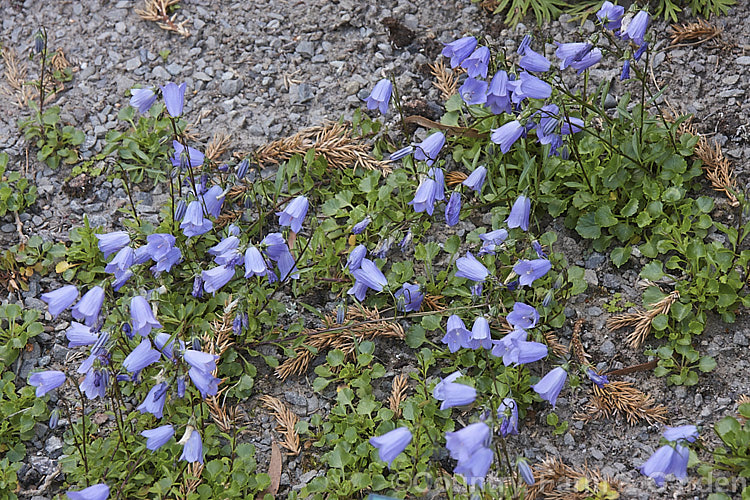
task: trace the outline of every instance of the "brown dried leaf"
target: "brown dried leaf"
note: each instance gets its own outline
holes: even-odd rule
[[[705,20],[700,19],[696,22],[681,25],[677,24],[672,24],[670,28],[671,43],[669,48],[684,46],[690,46],[702,44],[713,40],[715,46],[725,45],[720,40],[723,30],[716,26]]]
[[[271,481],[264,493],[269,493],[274,497],[277,495],[280,483],[282,468],[282,460],[281,453],[276,441],[272,441],[271,448],[271,456],[269,464],[269,469],[268,473],[270,477]]]

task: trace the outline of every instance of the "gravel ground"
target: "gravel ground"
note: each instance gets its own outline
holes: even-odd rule
[[[311,0],[299,2],[261,0],[245,2],[183,0],[177,19],[189,19],[190,37],[177,36],[139,18],[133,11],[141,2],[84,0],[66,1],[2,0],[2,45],[25,55],[40,24],[47,27],[51,49],[61,47],[74,68],[73,79],[55,102],[62,108],[62,121],[86,132],[82,156],[89,159],[103,149],[105,132],[118,127],[117,112],[127,102],[124,92],[135,84],[162,84],[170,80],[187,82],[186,114],[190,117],[205,116],[195,128],[205,142],[217,129],[231,134],[231,149],[246,150],[326,120],[350,117],[376,81],[392,72],[406,101],[420,100],[437,107],[441,102],[425,65],[436,60],[442,44],[468,33],[484,35],[492,46],[514,48],[527,28],[509,29],[468,1],[429,0],[364,2]],[[749,6],[743,0],[727,16],[714,20],[724,30],[725,47],[694,46],[669,49],[665,22],[658,22],[654,75],[659,87],[666,86],[665,98],[678,112],[694,114],[698,131],[713,135],[732,162],[741,185],[746,185],[750,164],[750,83]],[[567,389],[557,403],[557,415],[572,422],[569,431],[557,437],[544,422],[546,409],[523,425],[530,430],[511,440],[531,461],[554,455],[575,466],[587,464],[624,483],[624,498],[704,498],[709,490],[695,479],[660,490],[635,470],[654,451],[659,439],[660,427],[607,421],[584,424],[571,418],[586,405],[587,391]],[[19,132],[15,121],[22,113],[11,98],[0,99],[0,148],[10,154],[12,169],[22,169],[34,178],[40,194],[36,205],[20,216],[25,234],[65,243],[70,228],[81,223],[86,213],[93,226],[119,228],[117,209],[127,201],[121,183],[97,177],[90,189],[78,193],[65,188],[69,170],[54,171],[39,163]],[[715,357],[719,366],[695,387],[670,387],[646,371],[628,378],[669,408],[670,424],[696,423],[706,427],[735,410],[737,397],[750,391],[747,378],[750,319],[744,314],[731,326],[713,320],[700,340],[700,350]],[[582,338],[594,361],[614,369],[645,362],[641,353],[624,349],[624,332],[608,333],[604,326],[608,315],[603,308],[611,293],[620,292],[625,300],[639,302],[637,258],[619,270],[555,221],[549,227],[560,234],[557,251],[563,251],[570,262],[585,267],[590,287],[567,311],[571,321],[560,334],[567,341],[575,318],[586,320]],[[53,471],[62,448],[61,438],[41,423],[21,474],[22,493],[39,487],[45,475]],[[20,375],[24,379],[32,369],[64,363],[68,352],[59,341],[66,326],[47,317],[51,329],[33,340],[33,351],[24,353]],[[283,398],[302,418],[330,404],[302,378],[282,384],[259,381],[255,394],[270,393]],[[26,307],[45,309],[38,296],[53,286],[49,278],[32,277],[29,292],[2,297],[3,301],[23,302]],[[262,412],[255,412],[257,434],[248,436],[257,447],[261,471],[270,448],[271,419]],[[394,342],[379,345],[379,356],[389,372],[402,370],[412,357]],[[540,31],[556,40],[571,41],[594,26],[574,24],[563,18]],[[305,470],[297,459],[285,460],[282,489],[303,485],[319,472]],[[136,193],[145,216],[155,217],[166,194],[159,187]],[[18,242],[12,217],[0,220],[0,241],[3,248]],[[595,79],[619,76],[619,67],[593,69]],[[717,197],[718,211],[726,204]],[[258,405],[251,399],[248,410]],[[10,90],[3,80],[0,89]]]

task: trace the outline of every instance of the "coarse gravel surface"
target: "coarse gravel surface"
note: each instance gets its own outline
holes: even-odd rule
[[[141,1],[98,1],[0,0],[3,47],[17,52],[24,61],[38,27],[46,26],[51,50],[61,47],[75,72],[54,103],[62,108],[62,121],[86,132],[81,157],[92,158],[103,150],[105,133],[118,128],[117,113],[127,102],[126,92],[136,84],[160,85],[170,81],[187,83],[185,115],[197,122],[194,128],[204,145],[216,130],[231,134],[231,150],[242,152],[324,121],[350,117],[380,78],[394,74],[404,102],[425,103],[438,119],[442,103],[426,65],[437,60],[442,44],[469,33],[485,38],[489,45],[513,52],[527,28],[522,25],[511,29],[466,0],[377,1],[323,0],[245,2],[182,0],[177,21],[187,19],[188,38],[162,30],[134,13]],[[746,186],[750,167],[750,6],[742,0],[727,15],[712,20],[723,29],[724,46],[700,45],[670,48],[666,22],[654,21],[656,40],[652,72],[658,87],[666,87],[663,104],[681,113],[692,113],[699,132],[712,135],[731,161],[741,186]],[[623,485],[622,498],[705,498],[711,490],[692,473],[687,483],[670,482],[661,490],[636,470],[658,447],[661,427],[613,420],[584,423],[573,416],[584,408],[589,393],[581,387],[565,389],[554,411],[572,425],[563,435],[554,435],[545,422],[546,406],[522,424],[526,431],[509,439],[532,463],[552,455],[572,466],[597,468]],[[57,242],[69,242],[68,232],[87,216],[91,224],[108,230],[121,228],[117,209],[128,201],[121,182],[100,176],[83,192],[66,189],[70,168],[53,171],[36,160],[36,151],[24,139],[15,121],[27,112],[17,106],[8,83],[0,81],[0,149],[10,154],[10,168],[21,170],[34,180],[40,193],[37,203],[19,216],[24,233]],[[700,351],[716,358],[719,366],[692,387],[669,387],[650,372],[638,372],[624,377],[668,407],[670,425],[698,423],[708,444],[716,443],[709,426],[735,411],[739,395],[750,393],[749,369],[750,319],[745,312],[730,326],[713,319],[700,339]],[[645,261],[635,257],[619,270],[556,220],[547,229],[559,232],[557,247],[571,263],[585,267],[589,290],[566,309],[569,320],[559,336],[569,342],[574,320],[584,318],[583,343],[598,368],[615,369],[647,362],[642,353],[627,349],[622,330],[610,334],[604,325],[609,315],[603,306],[618,292],[624,300],[640,303],[638,274]],[[302,419],[330,407],[330,393],[315,394],[309,378],[297,377],[282,384],[259,376],[253,398],[243,403],[255,430],[245,436],[258,450],[259,471],[268,465],[273,421],[263,410],[253,411],[264,392],[282,398]],[[46,490],[31,495],[56,468],[62,448],[61,433],[39,424],[20,477],[22,498],[49,499],[58,492],[60,477]],[[23,379],[35,368],[54,367],[70,361],[70,352],[63,345],[65,321],[53,321],[45,311],[47,331],[34,339],[19,362],[18,378]],[[594,27],[563,18],[539,29],[526,19],[539,40],[577,41]],[[391,375],[409,370],[414,358],[410,349],[396,341],[379,342],[375,353]],[[28,292],[4,294],[1,301],[22,302],[25,307],[46,310],[38,296],[59,285],[53,278],[31,276]],[[308,470],[299,458],[284,458],[280,494],[300,487],[322,471]],[[135,193],[143,217],[155,220],[167,191],[158,186]],[[18,242],[14,217],[0,219],[0,246],[4,249]],[[613,64],[592,69],[593,80],[617,79],[620,69]],[[725,201],[716,194],[718,215],[730,213]],[[458,229],[467,232],[474,228],[472,221],[462,221]],[[616,98],[624,91],[617,82],[612,91]],[[388,118],[397,131],[395,115]]]

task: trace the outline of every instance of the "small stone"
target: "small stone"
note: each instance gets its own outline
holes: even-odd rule
[[[739,331],[734,333],[733,339],[733,343],[737,345],[745,347],[746,346],[750,345],[750,341],[749,343],[748,338],[743,332]]]
[[[607,339],[602,344],[599,348],[599,351],[605,356],[611,357],[615,354],[616,348],[614,344],[614,343]]]
[[[575,440],[571,433],[566,433],[563,439],[566,446],[572,446],[575,444]]]
[[[297,44],[295,51],[300,54],[311,58],[315,53],[315,48],[314,44],[310,41],[302,41]]]
[[[739,79],[739,75],[730,75],[723,78],[722,79],[722,83],[729,85],[733,85],[736,84]]]
[[[290,403],[297,406],[301,406],[306,407],[307,405],[307,398],[299,393],[292,391],[288,391],[284,393],[285,399]]]
[[[222,94],[227,97],[233,97],[238,94],[243,87],[243,81],[240,79],[229,79],[231,80],[226,80],[221,83],[221,87],[220,89]]]
[[[163,81],[171,81],[171,75],[161,66],[156,66],[152,71],[153,77],[158,80]]]
[[[119,34],[125,34],[127,30],[127,26],[124,22],[120,21],[115,24],[115,31]]]
[[[598,460],[602,460],[604,457],[603,453],[597,449],[592,449],[591,451],[590,449],[590,454],[596,459]]]
[[[606,256],[597,252],[595,252],[585,260],[585,265],[586,269],[595,269],[601,266],[606,260]]]
[[[63,445],[62,441],[58,436],[52,435],[47,441],[45,445],[45,451],[50,455],[57,451],[62,449]]]
[[[653,56],[652,64],[653,68],[657,68],[665,59],[666,56],[664,52],[659,52]]]
[[[79,16],[82,14],[82,9],[83,11],[82,5],[79,3],[75,3],[73,6],[73,11],[74,15]]]
[[[72,212],[77,214],[80,215],[84,212],[83,208],[77,200],[73,199],[72,201],[71,199],[69,206]]]
[[[736,59],[735,62],[740,65],[750,65],[750,56],[741,56]]]
[[[0,229],[1,231],[6,233],[10,233],[14,232],[16,228],[14,224],[8,223],[1,226]]]
[[[174,63],[172,63],[166,66],[166,70],[170,75],[175,76],[179,75],[183,70],[183,68],[180,64]]]
[[[129,71],[133,71],[139,67],[140,67],[141,63],[141,58],[139,57],[133,57],[126,62],[126,70]]]
[[[604,108],[607,109],[612,109],[616,107],[617,105],[617,101],[614,96],[610,95],[612,94],[607,94],[605,98],[604,104]]]
[[[596,272],[592,269],[585,269],[584,274],[584,279],[586,283],[592,286],[597,286],[599,285],[599,281]]]
[[[596,306],[592,306],[587,309],[586,312],[589,316],[596,317],[603,315],[603,311],[600,307]]]
[[[36,469],[40,474],[45,475],[51,474],[55,469],[55,462],[48,457],[44,456],[29,456],[29,461],[34,469]]]

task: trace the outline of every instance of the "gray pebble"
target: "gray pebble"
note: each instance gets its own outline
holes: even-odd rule
[[[750,56],[739,56],[735,61],[737,64],[742,65],[750,65]]]
[[[229,97],[233,97],[238,94],[243,87],[243,81],[240,79],[232,79],[230,80],[226,80],[221,83],[221,92],[224,96]]]
[[[605,356],[610,357],[614,355],[616,351],[616,348],[613,342],[608,339],[606,339],[599,348],[599,351]]]
[[[314,44],[310,41],[302,41],[297,44],[295,51],[300,54],[308,57],[312,57],[315,52],[315,48]]]
[[[294,405],[306,407],[307,405],[307,398],[299,393],[292,391],[286,391],[284,394],[285,399],[290,403]]]
[[[139,57],[133,57],[126,62],[126,70],[129,71],[133,71],[139,67],[140,67],[141,63],[141,58]]]

